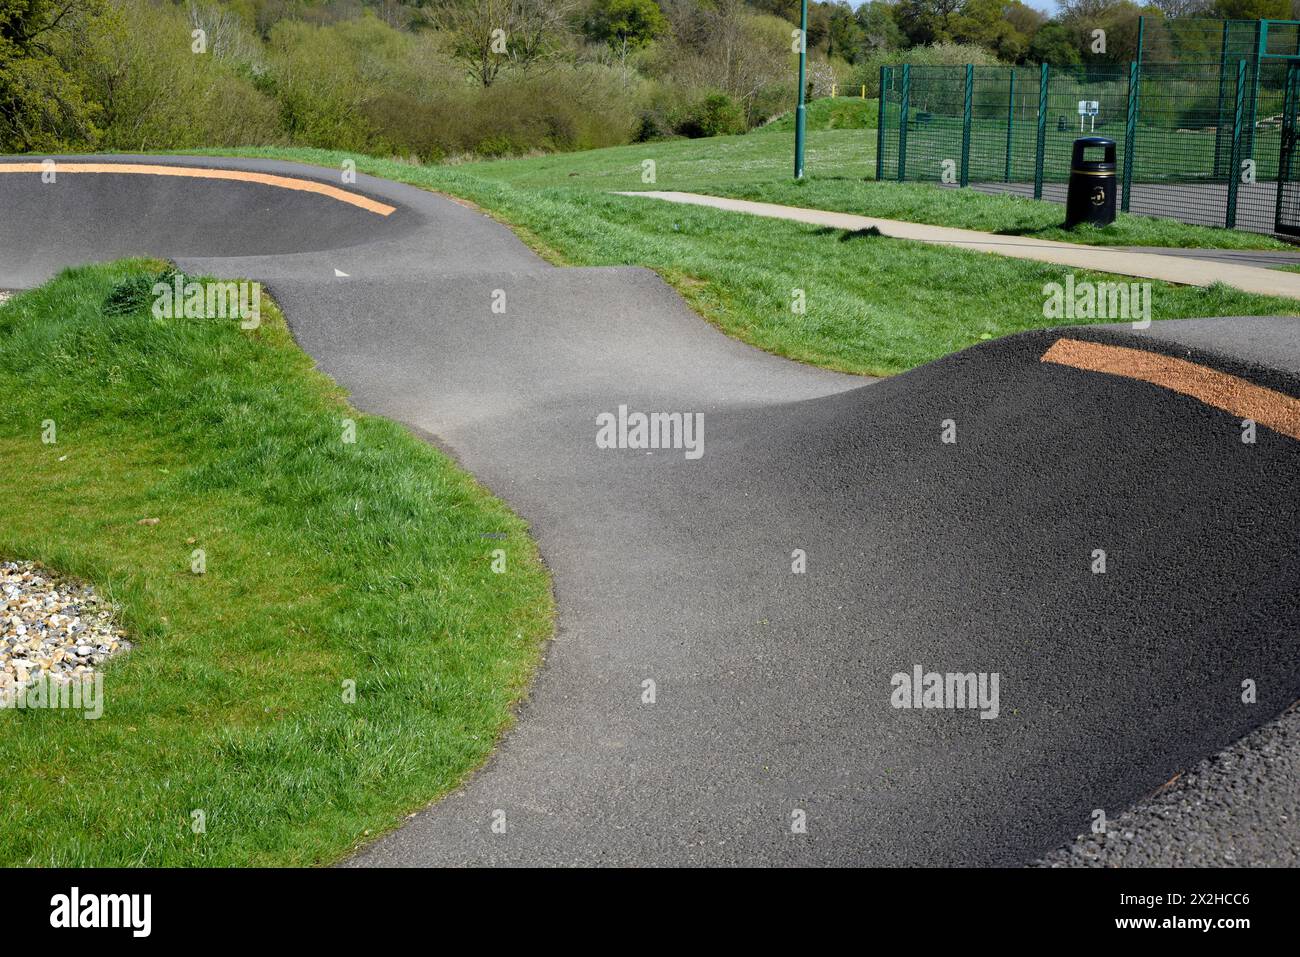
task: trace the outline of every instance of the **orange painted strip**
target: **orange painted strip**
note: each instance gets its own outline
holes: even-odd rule
[[[1185,360],[1139,349],[1061,338],[1044,353],[1040,360],[1092,371],[1116,375],[1147,382],[1189,396],[1241,419],[1248,419],[1300,441],[1300,399],[1252,383],[1246,380]]]
[[[106,173],[151,175],[239,181],[319,194],[385,216],[395,212],[395,207],[328,185],[309,180],[255,172],[209,168],[123,163],[55,163],[55,173]],[[0,173],[40,173],[46,169],[41,163],[0,163]]]

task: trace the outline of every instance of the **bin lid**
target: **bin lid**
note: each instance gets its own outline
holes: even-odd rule
[[[1105,137],[1092,135],[1076,138],[1073,143],[1072,160],[1072,170],[1088,172],[1114,171],[1116,159],[1116,145],[1115,141]],[[1104,158],[1100,160],[1085,160],[1084,151],[1088,149],[1102,149]]]

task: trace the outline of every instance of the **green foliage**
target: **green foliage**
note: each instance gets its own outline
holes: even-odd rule
[[[132,273],[116,282],[104,300],[101,309],[103,315],[112,317],[130,315],[142,309],[153,300],[153,288],[158,283],[171,284],[179,274],[174,268],[167,268],[155,274],[145,273]]]
[[[87,98],[81,82],[72,69],[77,56],[71,38],[105,15],[101,0],[0,0],[0,151],[52,151],[66,145],[89,148],[96,144],[99,133],[96,123],[99,106]]]
[[[742,133],[746,129],[744,114],[739,104],[731,97],[724,93],[712,93],[705,96],[687,112],[677,130],[681,134],[691,138],[706,137]]]
[[[104,149],[135,151],[252,144],[290,144],[438,161],[469,155],[490,157],[749,130],[788,110],[795,98],[791,33],[800,11],[796,0],[187,0],[0,0],[0,150],[27,152]],[[1053,20],[1018,0],[870,0],[855,9],[843,2],[810,0],[808,77],[810,97],[827,97],[833,85],[877,93],[879,70],[885,64],[945,65],[1049,62],[1060,66],[1126,62],[1135,54],[1138,16],[1148,16],[1147,59],[1154,61],[1218,56],[1218,33],[1184,17],[1165,20],[1159,9],[1128,0],[1066,0]],[[1237,16],[1276,15],[1278,0],[1221,0],[1220,9]],[[1091,49],[1094,29],[1106,30],[1106,51]],[[202,29],[207,45],[198,51],[191,34]]]
[[[1030,44],[1029,58],[1037,62],[1044,62],[1054,65],[1078,65],[1081,61],[1081,53],[1080,46],[1070,30],[1060,23],[1053,22],[1045,25],[1035,35]]]
[[[1224,19],[1288,19],[1291,15],[1292,3],[1288,0],[1215,0],[1214,9],[1216,15]]]
[[[284,142],[275,102],[257,86],[264,69],[259,42],[219,6],[195,6],[193,20],[178,7],[153,5],[142,0],[117,0],[112,16],[78,38],[78,68],[87,93],[102,107],[100,148],[129,151],[165,148],[190,148],[215,143],[234,145]],[[206,31],[205,53],[194,53],[195,19]]]
[[[832,98],[828,97],[810,101],[807,105],[805,121],[807,132],[838,130],[876,129],[878,122],[879,100],[874,98],[864,99],[849,95]],[[791,111],[763,127],[765,131],[794,131],[794,115]]]
[[[987,66],[998,64],[997,56],[983,48],[973,44],[937,43],[929,46],[893,51],[881,51],[867,58],[856,66],[850,78],[849,89],[856,89],[865,83],[869,96],[879,97],[880,66],[894,66],[906,63],[918,66],[958,66],[968,64]]]
[[[625,52],[643,47],[666,32],[668,24],[655,0],[594,0],[583,23],[584,35],[595,41],[605,43],[615,50]]]

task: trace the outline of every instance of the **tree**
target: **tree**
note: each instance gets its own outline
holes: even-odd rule
[[[81,21],[99,16],[104,12],[99,0],[0,0],[0,151],[51,151],[67,146],[91,145],[98,134],[94,123],[95,105],[87,101],[79,82],[65,65],[72,55],[64,48],[69,32]]]
[[[834,6],[831,12],[829,21],[827,55],[840,57],[851,63],[856,62],[862,55],[865,45],[865,38],[860,25],[851,8],[846,4]]]
[[[1171,18],[1176,17],[1188,18],[1193,17],[1214,17],[1215,0],[1148,0],[1150,5],[1161,11],[1165,17]]]
[[[895,18],[910,46],[921,46],[952,41],[952,22],[964,0],[900,0],[895,9]]]
[[[1020,62],[1027,55],[1031,38],[1045,18],[1016,0],[967,0],[959,12],[950,22],[953,39],[962,42],[975,43],[993,52],[1003,61]]]
[[[652,0],[595,0],[583,23],[583,33],[593,41],[606,43],[619,57],[622,64],[625,80],[627,75],[627,57],[630,52],[644,47],[666,32],[668,25],[658,5]]]
[[[1078,65],[1081,61],[1080,49],[1077,39],[1072,31],[1060,23],[1053,21],[1041,26],[1030,42],[1029,59],[1040,63],[1044,62],[1054,65]]]
[[[1290,16],[1291,6],[1290,0],[1216,0],[1214,7],[1217,15],[1224,19],[1285,19]]]
[[[1142,16],[1158,18],[1162,16],[1154,7],[1141,7],[1130,0],[1063,0],[1059,22],[1071,32],[1083,63],[1127,63],[1136,57],[1139,20]],[[1105,52],[1094,52],[1092,48],[1092,31],[1102,29],[1105,35]]]
[[[562,42],[566,29],[566,22],[575,5],[571,0],[442,0],[440,5],[425,13],[425,17],[452,35],[450,53],[466,66],[471,76],[484,87],[490,87],[507,64],[525,70],[550,57]]]
[[[856,14],[865,46],[872,51],[889,51],[900,49],[904,42],[903,35],[894,17],[893,8],[883,0],[871,0],[859,7]]]

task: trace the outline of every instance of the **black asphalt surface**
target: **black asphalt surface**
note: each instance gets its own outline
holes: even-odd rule
[[[262,280],[284,308],[299,342],[363,409],[403,421],[438,442],[529,521],[555,579],[559,628],[516,727],[465,787],[352,858],[351,865],[516,864],[1020,864],[1039,860],[1086,830],[1097,807],[1113,819],[1162,784],[1275,718],[1300,696],[1299,442],[1260,427],[1255,445],[1242,444],[1238,419],[1156,386],[1039,361],[1058,333],[1038,331],[993,341],[879,383],[797,365],[730,340],[697,317],[653,273],[637,268],[561,269],[547,265],[486,216],[427,192],[362,176],[352,188],[400,207],[389,219],[319,196],[251,185],[135,176],[0,174],[0,287],[33,285],[68,263],[142,253],[174,256],[187,271]],[[1164,351],[1300,396],[1300,353],[1294,319],[1230,319],[1068,331],[1070,336]],[[597,415],[629,411],[704,413],[704,455],[597,448]],[[923,671],[998,673],[1000,714],[891,707],[891,675]],[[264,161],[116,157],[112,159],[253,169],[338,183],[338,172]],[[1244,678],[1258,683],[1258,703],[1241,703]],[[792,574],[793,550],[806,551],[807,573]],[[1092,573],[1093,550],[1106,550],[1107,572]],[[947,419],[956,421],[957,444],[939,441]],[[506,314],[491,311],[495,290],[505,291]]]

